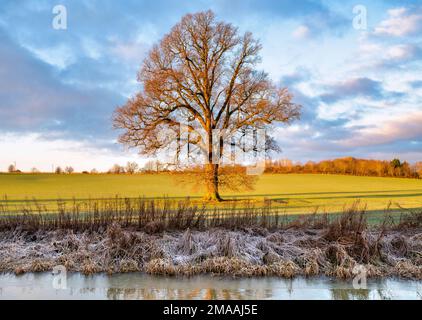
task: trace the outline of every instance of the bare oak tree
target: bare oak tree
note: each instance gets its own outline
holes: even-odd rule
[[[142,85],[142,90],[122,107],[117,108],[114,115],[114,127],[123,130],[119,138],[120,142],[130,147],[139,148],[141,154],[152,155],[169,146],[176,139],[180,140],[180,135],[159,135],[164,129],[178,131],[182,123],[190,134],[187,143],[199,147],[205,160],[204,181],[207,188],[206,200],[220,200],[219,185],[220,164],[213,161],[213,146],[218,145],[222,155],[224,146],[221,136],[214,142],[213,130],[217,129],[232,133],[247,128],[264,129],[276,122],[289,123],[300,116],[300,106],[292,102],[292,97],[286,88],[279,88],[271,82],[265,72],[255,70],[260,60],[259,53],[262,45],[248,32],[240,36],[237,29],[229,23],[217,21],[212,11],[185,15],[160,42],[151,50],[138,75],[138,80]],[[206,135],[195,134],[200,128]]]

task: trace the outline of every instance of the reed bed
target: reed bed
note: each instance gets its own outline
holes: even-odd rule
[[[164,199],[128,198],[121,198],[117,197],[112,199],[99,199],[83,201],[68,201],[58,200],[55,207],[47,207],[35,200],[27,201],[23,204],[16,205],[10,204],[6,201],[0,203],[0,231],[18,228],[29,230],[49,230],[60,229],[85,230],[102,230],[115,222],[125,228],[134,228],[152,233],[173,230],[197,229],[202,230],[215,227],[233,228],[248,226],[258,226],[266,228],[277,228],[291,219],[279,209],[272,208],[271,201],[265,201],[264,205],[256,207],[254,201],[234,201],[212,206],[197,201],[193,201],[188,198],[181,200]]]
[[[263,207],[255,208],[253,202],[229,203],[225,208],[200,206],[188,199],[177,201],[171,200],[125,199],[116,198],[108,201],[92,201],[70,204],[58,201],[56,212],[46,211],[35,203],[11,214],[6,205],[0,206],[0,272],[13,272],[17,273],[49,271],[56,265],[64,265],[68,270],[90,274],[100,272],[114,273],[139,271],[163,275],[194,275],[202,273],[221,274],[235,276],[267,276],[292,277],[299,275],[312,276],[323,275],[342,278],[353,278],[356,265],[365,266],[368,277],[397,276],[422,280],[422,212],[404,212],[399,220],[394,220],[386,213],[382,223],[368,226],[365,207],[357,203],[345,209],[343,214],[338,216],[314,213],[294,219],[272,208],[270,201]]]

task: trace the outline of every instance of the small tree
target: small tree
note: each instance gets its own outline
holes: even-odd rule
[[[121,174],[125,173],[125,171],[124,167],[121,166],[117,164],[114,164],[112,168],[109,171],[109,173],[114,174]]]
[[[98,170],[95,168],[94,167],[91,171],[91,174],[98,174]]]
[[[147,172],[158,172],[164,168],[159,160],[150,160],[145,163],[143,170]]]
[[[65,172],[68,174],[72,174],[74,172],[74,168],[70,166],[68,166],[65,168]]]
[[[56,174],[62,174],[63,173],[63,169],[59,166],[57,168],[56,166],[55,173]]]
[[[402,164],[400,160],[396,158],[397,159],[393,159],[390,163],[391,167],[395,169],[402,167]]]
[[[130,174],[133,174],[139,170],[139,165],[135,162],[128,162],[126,166],[126,172]]]
[[[32,167],[34,168],[31,168],[31,173],[39,173],[39,171],[36,167]]]
[[[419,177],[420,178],[422,178],[422,162],[417,162],[415,165],[415,169],[417,174]]]
[[[8,170],[9,173],[13,173],[16,172],[16,168],[14,164],[10,164],[12,165],[9,165]]]
[[[155,162],[152,160],[150,160],[146,162],[143,168],[143,171],[150,172],[155,170]]]

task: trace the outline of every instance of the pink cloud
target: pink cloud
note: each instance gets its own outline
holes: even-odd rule
[[[422,29],[422,14],[416,13],[408,13],[408,10],[405,8],[397,8],[388,11],[389,18],[381,22],[375,29],[374,34],[378,35],[401,36],[405,36],[410,34],[414,34]]]
[[[416,112],[414,113],[410,113],[384,122],[375,127],[360,129],[354,137],[338,141],[338,143],[348,147],[356,147],[376,145],[394,142],[400,140],[422,140],[422,112]]]

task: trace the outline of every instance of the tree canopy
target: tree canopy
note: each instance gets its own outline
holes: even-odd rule
[[[218,188],[219,184],[220,161],[213,159],[216,144],[220,155],[224,153],[223,136],[212,134],[217,130],[233,137],[241,130],[250,128],[263,129],[276,122],[289,123],[300,116],[300,106],[292,102],[292,96],[287,89],[275,85],[265,72],[255,69],[260,60],[259,52],[262,45],[248,32],[240,36],[237,28],[230,24],[217,20],[212,11],[185,15],[160,42],[153,47],[138,74],[138,80],[143,88],[123,106],[116,109],[114,116],[114,127],[123,130],[119,138],[119,142],[139,149],[140,153],[147,155],[153,155],[175,143],[179,144],[187,144],[198,149],[204,161],[204,181],[208,188],[207,199],[220,199]],[[181,125],[187,133],[187,137],[181,137],[180,132]]]

